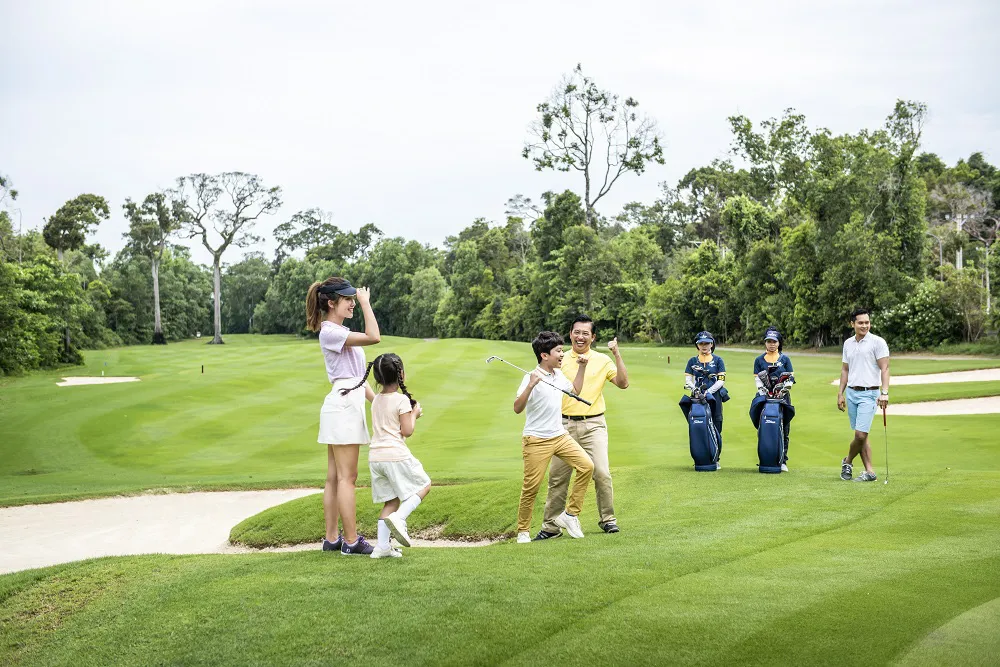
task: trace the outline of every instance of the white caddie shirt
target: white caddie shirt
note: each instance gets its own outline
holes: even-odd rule
[[[567,433],[567,429],[563,426],[561,414],[563,392],[540,381],[533,389],[527,400],[525,411],[526,417],[523,435],[547,439]],[[573,386],[558,368],[551,375],[542,371],[545,380],[568,391],[573,391]],[[515,396],[520,396],[528,386],[529,376],[525,375]]]
[[[878,365],[877,360],[891,356],[885,340],[869,331],[860,341],[853,335],[844,342],[843,349],[842,362],[849,365],[847,386],[881,387],[881,371]]]

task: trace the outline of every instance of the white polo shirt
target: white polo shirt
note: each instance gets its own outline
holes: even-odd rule
[[[843,349],[842,362],[849,365],[847,386],[881,387],[881,371],[878,365],[877,360],[891,356],[885,340],[869,331],[860,341],[853,335],[844,342]]]
[[[523,435],[547,439],[568,433],[562,422],[561,413],[563,393],[557,389],[539,381],[532,390],[528,398],[525,411],[526,417]],[[573,386],[558,368],[551,374],[547,374],[539,368],[545,380],[568,391],[573,391]],[[525,375],[515,396],[520,396],[528,386],[530,376]]]

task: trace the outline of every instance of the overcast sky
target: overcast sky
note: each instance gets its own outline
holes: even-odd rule
[[[383,3],[106,0],[0,0],[0,169],[21,192],[17,205],[25,228],[37,227],[66,200],[86,191],[104,195],[114,213],[93,238],[115,252],[122,247],[124,197],[139,199],[190,172],[248,171],[284,189],[284,208],[257,230],[263,232],[302,208],[321,207],[345,230],[372,221],[386,233],[438,244],[479,216],[500,222],[506,200],[519,192],[536,199],[545,190],[583,189],[574,176],[535,171],[519,154],[536,106],[577,62],[605,89],[640,100],[641,110],[657,120],[664,139],[666,164],[620,180],[598,209],[609,216],[630,200],[653,201],[662,181],[674,182],[691,168],[726,155],[731,141],[725,117],[739,112],[759,121],[794,106],[813,125],[840,133],[881,126],[897,98],[920,100],[930,107],[924,147],[951,163],[978,150],[1000,163],[1000,39],[1000,3],[993,1],[933,1],[725,2],[389,2]]]

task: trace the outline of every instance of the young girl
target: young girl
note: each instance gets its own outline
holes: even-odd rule
[[[374,392],[360,378],[365,375],[365,355],[361,347],[380,343],[380,331],[370,304],[370,291],[366,288],[355,289],[345,278],[331,277],[324,281],[313,283],[308,290],[306,304],[307,327],[318,334],[332,391],[327,396],[321,409],[318,442],[327,445],[328,467],[323,500],[326,532],[322,547],[323,551],[338,551],[345,555],[369,555],[374,549],[356,530],[355,484],[358,473],[358,462],[360,446],[369,442],[364,402],[374,398]],[[352,332],[342,323],[354,315],[355,296],[363,311],[366,332]],[[343,524],[343,535],[337,534],[338,514]],[[364,384],[364,392],[350,391]]]
[[[764,393],[764,386],[757,374],[766,370],[773,385],[783,373],[793,374],[793,368],[790,359],[782,352],[783,348],[782,337],[778,329],[770,326],[765,332],[764,337],[765,353],[757,357],[754,362],[754,379],[759,393]],[[785,455],[781,465],[781,470],[787,473],[787,452],[789,441],[789,420],[784,423],[784,437]],[[790,394],[786,394],[785,401],[791,406]],[[791,380],[794,384],[794,374]]]
[[[705,389],[706,393],[715,395],[717,399],[713,408],[713,421],[720,436],[720,451],[721,449],[721,437],[723,425],[722,402],[728,400],[728,393],[724,388],[726,371],[723,359],[714,353],[716,346],[714,338],[710,332],[702,331],[697,336],[695,342],[698,354],[688,360],[685,370],[685,387],[694,388],[700,385]]]
[[[371,558],[402,558],[402,552],[390,546],[390,535],[404,546],[411,546],[407,528],[407,518],[431,490],[431,482],[422,465],[411,453],[404,440],[413,434],[416,420],[420,418],[423,410],[406,389],[403,365],[399,355],[389,353],[378,356],[369,366],[381,391],[372,402],[373,435],[369,450],[369,462],[373,503],[385,503],[378,522],[378,542]]]

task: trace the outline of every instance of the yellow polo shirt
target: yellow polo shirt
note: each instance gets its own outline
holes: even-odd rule
[[[562,405],[562,413],[571,416],[586,416],[595,415],[605,412],[605,402],[603,396],[603,390],[605,382],[613,380],[617,374],[617,369],[614,361],[606,354],[592,350],[586,355],[589,359],[586,366],[583,386],[579,395],[592,403],[591,407],[564,394]],[[577,354],[572,350],[564,356],[561,369],[566,378],[572,383],[575,379],[578,371]]]

